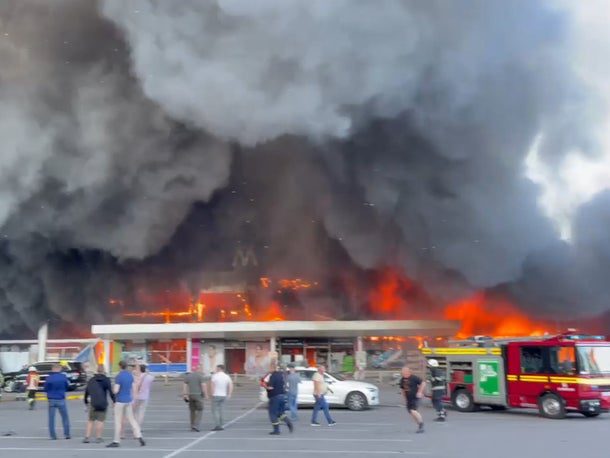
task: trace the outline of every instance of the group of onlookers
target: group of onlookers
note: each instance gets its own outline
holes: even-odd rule
[[[114,438],[106,447],[119,447],[124,434],[125,423],[129,423],[133,436],[142,446],[146,445],[142,435],[142,427],[154,377],[146,369],[145,365],[136,365],[134,370],[129,370],[126,361],[120,361],[120,371],[112,382],[105,372],[104,366],[99,364],[96,374],[90,378],[86,386],[84,397],[88,415],[84,443],[101,443],[109,401],[113,402],[114,418]],[[205,398],[210,399],[214,426],[213,431],[222,431],[224,427],[224,404],[233,394],[233,383],[223,365],[218,365],[211,376],[205,376],[197,365],[184,378],[183,397],[189,408],[191,431],[200,431]],[[269,373],[261,379],[261,385],[267,390],[269,415],[273,428],[270,434],[280,435],[280,423],[284,422],[292,433],[297,415],[300,378],[293,365],[289,365],[287,373],[279,369],[277,362],[273,361]],[[70,385],[61,365],[57,362],[43,385],[48,401],[48,423],[50,438],[56,441],[55,419],[57,410],[60,414],[65,439],[71,439],[70,422],[66,401],[66,394]],[[400,387],[405,396],[407,409],[417,424],[419,433],[423,432],[423,419],[418,410],[419,401],[423,396],[425,381],[414,375],[406,365],[402,371]],[[323,412],[329,427],[337,423],[332,419],[325,396],[330,390],[325,380],[325,367],[321,364],[312,378],[315,403],[312,414],[311,426],[319,426],[317,419],[319,412]],[[436,361],[429,361],[434,406],[438,415],[437,421],[444,421],[447,416],[441,402],[445,383]],[[41,377],[32,366],[26,379],[28,405],[31,410],[35,409],[36,397]]]
[[[298,420],[298,395],[301,379],[293,364],[289,364],[287,373],[280,368],[276,361],[272,361],[269,373],[261,379],[261,385],[266,389],[268,400],[268,413],[273,428],[269,435],[280,435],[280,423],[285,423],[291,433],[294,431],[294,421]],[[317,420],[320,410],[324,413],[328,426],[335,426],[336,422],[331,417],[328,403],[325,395],[331,391],[324,376],[326,369],[324,365],[319,365],[317,372],[312,376],[313,388],[314,406],[311,421],[311,426],[320,426]]]
[[[195,365],[192,371],[185,375],[183,387],[183,397],[189,408],[190,416],[190,426],[192,431],[200,432],[201,422],[204,406],[204,399],[210,398],[212,414],[214,421],[214,426],[213,431],[222,431],[224,428],[224,405],[226,400],[231,397],[233,390],[233,383],[230,376],[226,374],[224,365],[217,365],[214,372],[211,376],[205,376],[201,371],[200,365]]]
[[[113,441],[106,447],[117,448],[124,437],[125,425],[129,424],[133,436],[142,446],[146,445],[141,432],[154,378],[147,370],[145,365],[136,364],[134,370],[129,370],[126,362],[122,360],[119,364],[120,370],[113,381],[106,375],[104,365],[99,365],[96,373],[88,381],[85,389],[84,400],[88,417],[83,443],[101,443],[108,409],[112,401],[114,416],[114,432]],[[224,430],[224,403],[233,393],[233,382],[226,373],[223,365],[218,365],[211,376],[204,376],[199,366],[185,376],[183,393],[184,399],[189,404],[191,429],[199,432],[205,398],[210,398],[215,431]],[[55,418],[56,412],[60,413],[65,439],[71,439],[70,420],[66,402],[66,394],[70,386],[69,381],[60,363],[56,363],[52,369],[52,373],[46,378],[43,389],[48,399],[48,423],[50,438],[56,440]],[[25,380],[29,410],[34,410],[36,403],[36,395],[39,389],[40,376],[32,365]]]
[[[105,373],[105,369],[103,365],[98,366],[96,374],[90,378],[85,388],[84,399],[88,415],[84,443],[96,442],[101,444],[105,420],[109,405],[109,400],[113,403],[114,415],[114,440],[106,447],[119,447],[121,438],[123,437],[125,420],[130,425],[134,438],[138,439],[141,445],[145,445],[141,430],[150,394],[154,376],[147,372],[145,365],[136,364],[135,370],[128,370],[128,365],[124,360],[119,363],[120,370],[113,383]],[[56,440],[55,418],[58,411],[60,415],[65,439],[70,439],[70,420],[66,402],[66,394],[70,386],[69,381],[60,363],[56,363],[44,383],[44,388],[48,402],[48,423],[50,438]],[[33,365],[28,371],[26,379],[26,387],[29,410],[35,409],[36,397],[40,382],[40,377]]]

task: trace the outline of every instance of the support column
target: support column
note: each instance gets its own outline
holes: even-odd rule
[[[186,356],[187,372],[191,372],[192,370],[192,338],[188,337],[186,340]]]
[[[355,380],[363,380],[365,377],[366,360],[367,360],[366,354],[363,347],[363,340],[362,336],[358,336],[356,343],[356,370],[354,376]]]
[[[103,339],[103,363],[105,370],[106,374],[110,375],[111,369],[110,361],[111,347],[111,341],[107,339]]]
[[[269,359],[270,361],[274,361],[279,364],[280,360],[279,356],[276,349],[277,347],[277,342],[276,337],[270,337],[270,344]]]
[[[38,330],[38,361],[42,361],[46,360],[46,352],[48,333],[48,323],[44,323]]]

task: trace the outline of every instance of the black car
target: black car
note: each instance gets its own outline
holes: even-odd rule
[[[59,361],[45,361],[35,363],[29,366],[24,367],[21,371],[5,374],[5,384],[4,389],[8,392],[23,392],[26,388],[26,381],[29,367],[34,366],[40,376],[40,380],[38,390],[43,392],[44,386],[44,382],[48,375],[52,372],[52,367]],[[72,391],[86,384],[87,378],[83,363],[76,361],[62,361],[62,371],[66,373],[70,383],[69,391]]]

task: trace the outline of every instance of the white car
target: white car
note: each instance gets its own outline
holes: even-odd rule
[[[335,406],[345,406],[351,410],[359,411],[369,407],[379,405],[379,390],[377,386],[369,383],[344,379],[341,375],[325,373],[324,377],[328,385],[329,391],[325,397],[329,404]],[[313,395],[313,384],[312,377],[317,372],[316,368],[297,367],[296,372],[301,376],[301,382],[299,386],[298,401],[299,406],[309,405],[313,405],[315,401]],[[267,402],[267,394],[265,389],[261,387],[260,396],[261,402]]]

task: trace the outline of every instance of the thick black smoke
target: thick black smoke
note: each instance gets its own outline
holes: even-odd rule
[[[0,215],[0,310],[4,317],[0,332],[31,327],[52,316],[80,324],[108,319],[114,313],[108,302],[111,297],[136,305],[150,295],[177,289],[195,290],[207,281],[201,272],[229,270],[236,247],[255,248],[265,274],[314,278],[330,285],[341,274],[397,264],[442,300],[480,288],[500,288],[540,313],[594,313],[609,309],[602,290],[610,277],[607,232],[608,199],[601,196],[580,211],[570,245],[561,241],[537,204],[539,190],[525,175],[524,160],[535,138],[542,132],[541,157],[552,164],[576,147],[592,148],[588,132],[595,119],[591,91],[573,70],[569,50],[572,31],[569,14],[532,1],[312,1],[302,2],[225,0],[168,2],[149,0],[95,2],[15,0],[0,4],[0,133],[2,140]],[[336,303],[358,316],[358,303],[331,293],[320,302]]]

